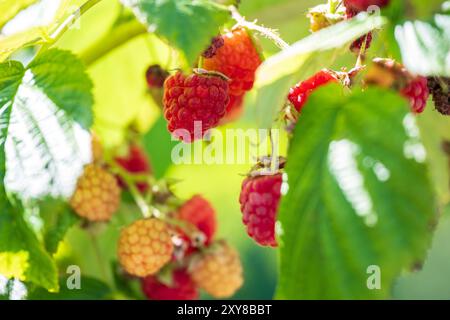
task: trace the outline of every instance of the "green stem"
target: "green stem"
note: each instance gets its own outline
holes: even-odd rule
[[[114,27],[90,47],[80,54],[80,58],[83,60],[86,65],[91,65],[104,56],[116,48],[120,46],[139,35],[146,33],[147,31],[145,27],[142,24],[135,20],[119,25]]]
[[[123,169],[112,160],[109,164],[113,173],[118,175],[124,182],[141,212],[145,218],[149,218],[154,215],[150,207],[147,203],[142,195],[136,186],[136,182],[133,176],[129,175],[127,171]]]
[[[64,22],[58,26],[58,27],[50,36],[52,43],[55,43],[80,17],[90,9],[101,1],[102,0],[90,0],[85,3],[77,10],[64,20]]]

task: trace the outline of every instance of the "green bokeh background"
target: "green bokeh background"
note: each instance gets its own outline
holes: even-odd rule
[[[180,180],[175,189],[177,195],[185,199],[199,192],[210,200],[217,209],[219,224],[219,237],[225,237],[238,248],[243,261],[245,273],[245,284],[233,299],[272,299],[275,290],[277,275],[277,253],[275,249],[259,247],[247,237],[241,218],[238,201],[242,175],[249,170],[249,164],[235,165],[170,165],[170,137],[165,131],[158,107],[147,93],[144,78],[145,68],[152,63],[159,63],[170,68],[176,67],[176,61],[169,59],[169,50],[165,44],[153,36],[145,35],[134,39],[107,55],[89,68],[95,87],[95,129],[107,146],[117,146],[123,141],[125,128],[135,122],[142,131],[152,128],[145,141],[146,148],[150,153],[156,175],[170,177]],[[421,271],[401,277],[394,289],[394,298],[403,299],[450,299],[450,279],[447,275],[450,269],[450,218],[444,213],[437,230],[429,257]],[[242,0],[241,12],[249,20],[258,19],[259,23],[278,30],[283,39],[292,43],[308,35],[308,21],[305,17],[308,8],[325,1],[301,0]],[[119,8],[116,1],[104,1],[81,18],[80,29],[72,29],[59,41],[58,46],[80,53],[105,33],[114,20]],[[75,257],[81,259],[82,270],[90,270],[88,275],[104,278],[104,273],[98,265],[87,236],[74,229],[69,234],[69,243],[76,242],[83,252],[75,252]],[[426,1],[409,1],[408,15],[427,19],[442,1]],[[439,119],[429,109],[420,121],[423,128],[437,127],[449,138],[448,122]],[[100,246],[101,251],[113,254],[116,248],[110,244],[117,233],[117,228],[112,231],[105,231]],[[447,195],[447,174],[434,173],[440,197],[444,199]],[[269,41],[261,39],[266,57],[277,50]],[[439,150],[439,142],[427,136],[425,131],[425,142]],[[240,128],[252,126],[245,119],[231,126]],[[445,162],[444,156],[436,151],[435,161],[442,166]],[[351,56],[344,56],[339,65],[343,65]],[[129,213],[125,208],[123,216]]]

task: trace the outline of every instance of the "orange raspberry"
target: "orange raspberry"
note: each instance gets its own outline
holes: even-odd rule
[[[197,285],[211,295],[217,298],[222,298],[229,297],[235,293],[243,284],[243,272],[239,256],[236,250],[226,244],[222,244],[218,249],[206,254],[198,261],[194,263],[190,271],[192,278]]]
[[[152,275],[159,271],[170,259],[174,250],[169,227],[165,222],[154,218],[138,220],[123,229],[120,235],[118,246],[118,255],[119,261],[123,267],[129,274],[141,277]]]
[[[114,176],[99,166],[92,164],[90,164],[85,167],[82,175],[78,180],[76,189],[70,201],[70,204],[74,211],[80,216],[90,221],[106,221],[110,219],[113,214],[117,211],[120,201],[120,189]]]
[[[216,54],[211,58],[204,59],[202,67],[207,70],[221,72],[231,79],[229,95],[240,96],[252,89],[255,78],[255,73],[262,61],[258,51],[255,46],[252,39],[245,28],[239,28],[227,33],[222,36],[224,43],[221,47],[217,49]]]

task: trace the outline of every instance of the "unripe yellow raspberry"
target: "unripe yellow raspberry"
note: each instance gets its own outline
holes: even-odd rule
[[[70,201],[70,205],[78,215],[90,221],[106,221],[110,219],[113,214],[117,211],[120,201],[120,193],[121,191],[115,177],[100,166],[90,164],[85,166],[83,174],[78,180],[76,189]]]
[[[193,265],[190,271],[192,278],[197,285],[211,295],[217,298],[222,298],[229,297],[235,293],[243,284],[243,276],[242,268],[239,256],[236,250],[226,244],[224,244],[216,250],[210,253],[208,253]]]
[[[122,266],[129,274],[141,277],[145,277],[156,273],[170,260],[174,249],[169,226],[164,222],[154,218],[137,220],[133,223],[122,230],[119,240],[118,247],[118,258]]]

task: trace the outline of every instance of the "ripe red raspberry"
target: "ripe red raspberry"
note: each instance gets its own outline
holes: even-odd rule
[[[228,84],[226,80],[220,76],[213,74],[193,74],[186,76],[179,72],[167,79],[164,85],[164,115],[168,122],[168,130],[176,136],[185,142],[191,142],[197,139],[201,139],[206,131],[216,126],[225,114],[225,109],[229,101],[228,92]],[[184,132],[179,129],[188,130]]]
[[[151,300],[194,300],[198,299],[198,291],[190,275],[183,269],[177,269],[172,274],[172,281],[171,285],[160,282],[156,276],[149,276],[143,279],[142,280],[142,289],[146,297]]]
[[[262,62],[261,58],[254,44],[252,39],[245,28],[238,28],[223,35],[224,45],[217,50],[215,56],[209,59],[204,59],[202,67],[207,70],[221,72],[231,79],[230,88],[230,95],[239,96],[252,89],[255,78],[255,73],[257,69]]]
[[[182,220],[189,222],[195,226],[200,231],[206,236],[205,243],[207,245],[211,242],[215,234],[217,227],[216,214],[215,210],[211,205],[206,199],[199,195],[195,195],[181,206],[178,210],[177,217]]]
[[[171,258],[174,249],[171,237],[171,232],[169,226],[164,222],[155,218],[138,220],[123,229],[120,234],[118,246],[118,258],[121,265],[129,274],[141,277],[152,275],[159,271]]]
[[[404,97],[408,98],[410,103],[411,109],[414,113],[421,113],[425,109],[429,95],[428,85],[427,84],[427,80],[425,77],[417,76],[406,85],[400,92]]]
[[[198,260],[194,262],[189,271],[196,285],[214,297],[219,298],[231,297],[242,285],[243,281],[243,274],[242,267],[239,256],[236,250],[226,244],[221,244],[220,246],[208,252]]]
[[[421,113],[426,106],[429,95],[427,80],[426,78],[412,75],[403,65],[391,59],[375,58],[373,60],[373,64],[365,76],[365,82],[368,84],[375,85],[396,90],[403,96],[408,99],[410,103],[411,111],[415,113]]]
[[[441,114],[446,115],[450,115],[450,78],[440,77],[442,78],[436,77],[428,77],[428,84],[429,90],[432,94],[435,107]]]
[[[382,8],[388,5],[390,1],[391,0],[344,0],[344,4],[348,10],[349,9],[356,11],[357,13],[359,12],[366,11],[369,7],[373,5]]]
[[[160,65],[157,64],[149,66],[146,72],[146,76],[147,84],[149,88],[162,88],[165,80],[168,76],[169,78],[169,73],[165,70],[164,70]]]
[[[113,214],[117,211],[120,201],[120,189],[114,176],[99,166],[91,164],[85,167],[82,175],[78,180],[76,189],[70,201],[70,204],[74,211],[80,216],[90,221],[106,221],[110,219]]]
[[[315,90],[321,86],[325,85],[331,82],[336,82],[337,80],[333,74],[329,70],[325,69],[320,71],[314,75],[310,78],[304,81],[299,83],[294,87],[290,89],[288,97],[289,100],[294,106],[299,113],[307,101],[310,94]]]
[[[116,162],[124,169],[131,174],[146,175],[151,174],[152,171],[149,160],[147,156],[143,150],[137,145],[133,144],[129,146],[127,155],[115,158]],[[143,193],[147,191],[149,186],[147,182],[137,182],[137,188]],[[123,188],[127,187],[120,177],[118,177],[119,185]]]
[[[243,222],[246,226],[248,235],[258,243],[263,246],[269,246],[276,247],[277,243],[275,237],[275,225],[278,207],[281,196],[282,174],[264,175],[246,178],[243,182],[239,200],[243,217]]]
[[[211,44],[208,48],[208,49],[203,52],[202,56],[205,58],[211,58],[216,54],[217,50],[223,46],[225,42],[221,35],[218,35],[212,39]]]

